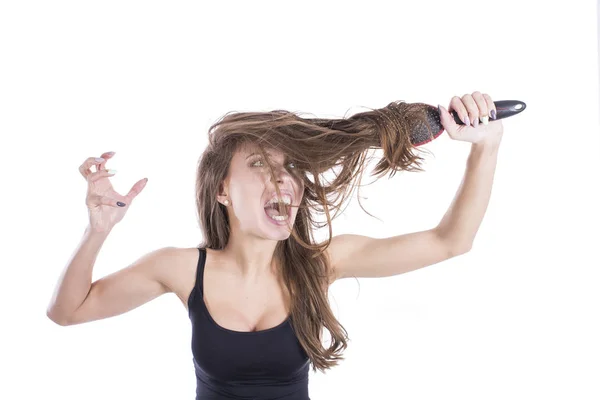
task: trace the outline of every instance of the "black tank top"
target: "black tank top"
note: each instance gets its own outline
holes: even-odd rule
[[[234,399],[257,400],[309,400],[308,388],[309,358],[301,346],[294,332],[289,318],[276,327],[260,331],[250,332],[242,332],[226,329],[217,324],[211,316],[203,300],[203,283],[206,252],[205,248],[199,248],[199,257],[196,274],[196,281],[188,300],[189,315],[192,325],[192,339],[191,343],[195,373],[197,379],[196,400],[215,400]]]

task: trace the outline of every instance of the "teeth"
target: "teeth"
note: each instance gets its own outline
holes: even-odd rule
[[[287,205],[291,205],[291,197],[288,195],[284,195],[281,199],[280,203],[281,202]],[[268,202],[265,204],[267,205],[279,202],[278,198],[276,197],[275,197]]]
[[[271,218],[278,221],[283,221],[287,219],[289,217],[285,216],[272,216],[274,217],[269,217]]]

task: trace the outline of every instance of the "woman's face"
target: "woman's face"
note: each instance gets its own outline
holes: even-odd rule
[[[288,207],[288,215],[280,215],[276,208],[265,208],[268,202],[277,196],[275,186],[278,185],[283,199],[291,201],[291,206],[296,206],[301,203],[304,189],[301,173],[294,169],[295,165],[280,151],[273,149],[265,150],[273,167],[276,181],[272,180],[267,163],[255,147],[246,146],[235,153],[232,159],[228,175],[224,182],[226,197],[220,195],[218,199],[221,203],[227,198],[231,202],[227,208],[229,214],[232,231],[238,229],[245,233],[272,240],[286,240],[290,235],[290,231],[298,211],[297,207]]]

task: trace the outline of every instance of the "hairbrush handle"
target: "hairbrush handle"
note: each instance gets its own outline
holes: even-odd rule
[[[421,123],[421,121],[415,121],[414,125],[410,128],[410,140],[413,146],[421,146],[439,137],[443,133],[444,128],[440,120],[440,116],[438,108],[430,105],[421,103],[424,107],[425,115],[427,124]],[[496,117],[493,121],[509,117],[520,113],[527,107],[524,102],[516,100],[502,100],[494,102],[496,110]],[[458,116],[454,109],[451,112],[456,123],[460,125],[465,125]]]
[[[496,111],[496,116],[495,120],[506,118],[520,113],[526,108],[526,104],[524,102],[516,100],[503,100],[499,101],[495,101],[494,104]],[[455,110],[451,110],[451,114],[454,118],[455,122],[460,125],[465,125],[463,121],[459,117]]]

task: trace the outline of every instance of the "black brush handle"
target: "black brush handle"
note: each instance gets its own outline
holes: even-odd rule
[[[524,102],[516,100],[503,100],[499,101],[495,101],[494,103],[496,110],[496,116],[495,120],[506,118],[520,113],[526,108],[526,104]],[[461,121],[457,114],[455,110],[450,112],[454,118],[455,122],[460,125],[465,125],[463,121]],[[490,121],[494,121],[491,118],[490,116]]]
[[[415,146],[421,146],[437,138],[443,133],[444,129],[440,120],[440,116],[438,108],[427,104],[423,104],[425,109],[426,123],[422,123],[420,120],[414,122],[410,129],[410,141]],[[496,120],[506,118],[520,113],[527,107],[524,102],[516,100],[503,100],[494,102],[496,110]],[[460,125],[466,125],[459,118],[454,109],[451,113],[456,123]],[[489,121],[494,121],[491,117]]]

